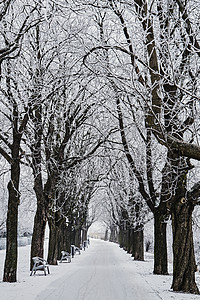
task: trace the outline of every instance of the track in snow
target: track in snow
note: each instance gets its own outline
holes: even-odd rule
[[[99,240],[92,240],[91,244],[88,249],[79,256],[75,257],[70,264],[65,264],[66,272],[59,280],[54,281],[49,287],[35,299],[42,300],[113,300],[158,300],[162,299],[148,284],[142,276],[137,272],[133,261],[128,258],[124,251],[121,250],[117,244],[106,242]]]

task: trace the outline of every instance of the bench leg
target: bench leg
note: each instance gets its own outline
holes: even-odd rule
[[[30,274],[31,277],[34,271],[34,275],[36,271],[35,268],[35,263]]]

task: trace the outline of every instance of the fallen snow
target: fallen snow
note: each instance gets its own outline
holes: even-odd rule
[[[170,286],[172,281],[172,274],[165,276],[152,275],[153,265],[153,258],[151,254],[146,253],[144,262],[135,261],[124,251],[116,244],[107,242],[100,240],[91,239],[91,245],[79,255],[75,256],[71,263],[63,263],[56,266],[50,266],[50,275],[45,276],[41,273],[38,273],[34,276],[30,276],[29,267],[30,246],[20,247],[19,252],[18,283],[2,283],[3,266],[5,255],[5,250],[0,250],[0,299],[9,300],[21,300],[26,299],[31,300],[35,299],[40,300],[48,299],[49,300],[60,300],[64,299],[75,300],[154,300],[160,299],[165,300],[173,299],[182,300],[200,300],[200,296],[180,293],[175,293],[170,290]],[[200,274],[196,272],[197,282],[200,287]]]

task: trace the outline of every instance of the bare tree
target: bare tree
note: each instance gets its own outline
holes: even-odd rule
[[[167,162],[168,170],[164,168],[161,200],[163,217],[167,214],[166,199],[170,200],[169,208],[173,207],[172,214],[172,219],[177,221],[173,222],[174,232],[178,233],[177,226],[183,233],[181,223],[177,224],[178,206],[173,204],[178,203],[184,208],[183,212],[188,215],[188,223],[186,227],[189,232],[184,235],[192,238],[191,225],[191,215],[196,198],[192,201],[188,197],[184,203],[180,202],[189,192],[185,187],[182,191],[182,197],[172,198],[173,192],[178,196],[180,184],[183,178],[192,167],[189,161],[182,157],[192,158],[199,160],[199,147],[197,143],[197,136],[194,127],[198,127],[198,120],[194,119],[196,107],[196,100],[197,80],[197,64],[192,66],[192,62],[199,60],[199,45],[197,39],[197,24],[191,25],[192,12],[180,1],[174,2],[158,1],[150,2],[137,0],[133,5],[128,2],[112,1],[107,1],[107,6],[102,7],[108,14],[112,11],[116,17],[115,23],[121,27],[121,34],[119,39],[111,40],[106,37],[105,42],[93,47],[88,55],[94,54],[98,51],[108,51],[111,58],[111,53],[118,59],[112,60],[112,69],[109,65],[109,79],[113,82],[117,79],[117,84],[113,84],[117,101],[121,132],[125,152],[138,179],[140,190],[153,210],[156,202],[156,195],[152,183],[151,167],[147,173],[149,194],[144,190],[143,179],[135,167],[135,163],[131,156],[126,137],[120,105],[122,87],[122,83],[131,90],[126,91],[145,102],[145,125],[147,132],[147,139],[151,138],[151,132],[155,136],[158,142],[167,148]],[[174,268],[173,289],[197,293],[199,292],[194,279],[195,265],[193,251],[193,242],[188,240],[188,244],[181,243],[178,248],[174,242]],[[134,70],[132,92],[130,86],[130,78],[123,72],[124,68],[118,63],[118,73],[114,72],[116,68],[115,62],[125,61],[123,53],[131,58],[128,67],[132,66]],[[141,42],[141,51],[136,53],[137,46],[134,39],[130,34],[131,25],[128,17],[131,13],[139,28],[134,28]],[[181,248],[186,249],[181,253],[185,253],[190,262],[182,265],[175,249]],[[198,193],[199,185],[193,187],[194,194],[199,197]],[[167,186],[171,186],[169,194],[165,193]],[[198,9],[192,5],[193,9],[198,13]],[[148,155],[150,150],[147,144]],[[182,241],[179,235],[178,241]]]
[[[7,227],[7,245],[4,272],[4,281],[12,282],[16,281],[17,259],[17,238],[18,208],[20,201],[19,183],[20,175],[20,161],[23,155],[21,148],[22,137],[28,121],[28,108],[30,105],[30,98],[26,103],[22,101],[23,96],[15,77],[17,72],[19,73],[19,69],[13,70],[13,68],[16,64],[13,59],[18,57],[22,46],[22,42],[25,35],[31,28],[41,21],[41,19],[36,18],[34,13],[37,8],[37,4],[33,3],[27,6],[19,5],[18,1],[6,1],[2,9],[1,20],[2,33],[1,34],[1,42],[5,45],[1,50],[1,56],[0,60],[1,68],[1,80],[2,108],[1,112],[10,124],[9,136],[2,132],[1,137],[1,143],[4,145],[0,147],[0,152],[6,160],[10,163],[11,169],[11,178],[8,184],[9,199],[8,200]]]

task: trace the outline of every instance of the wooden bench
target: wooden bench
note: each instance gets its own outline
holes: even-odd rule
[[[80,256],[81,252],[80,248],[79,248],[75,246],[75,253],[78,253]]]
[[[68,252],[64,251],[61,251],[62,256],[60,262],[61,264],[64,260],[65,261],[69,263],[71,262],[71,256]]]
[[[47,273],[50,274],[49,266],[46,260],[42,258],[38,257],[33,257],[32,259],[34,263],[32,270],[30,274],[31,277],[34,272],[35,275],[36,271],[44,271],[45,277]]]

